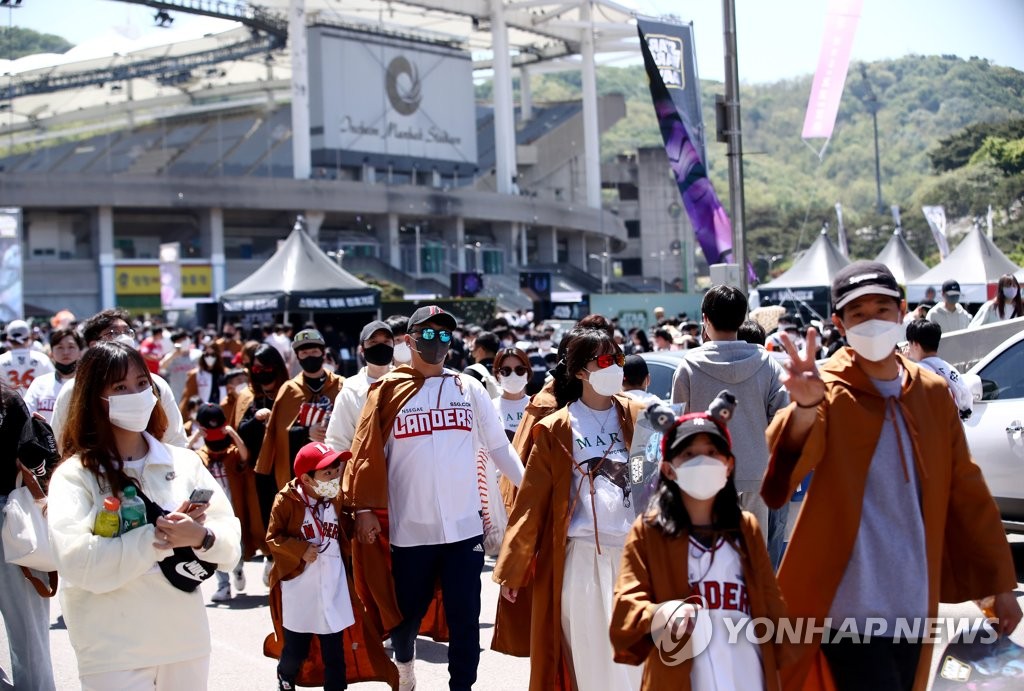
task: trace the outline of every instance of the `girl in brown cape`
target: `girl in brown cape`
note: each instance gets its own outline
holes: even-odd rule
[[[533,444],[494,574],[506,600],[516,600],[519,588],[533,582],[532,616],[530,624],[531,690],[610,688],[625,691],[639,687],[639,672],[615,663],[605,630],[610,621],[612,591],[623,545],[634,515],[626,491],[625,462],[640,404],[620,394],[623,358],[602,318],[591,328],[576,329],[566,346],[566,356],[556,369],[554,393],[559,409],[535,425],[531,433]]]
[[[745,635],[752,619],[766,618],[775,623],[785,615],[785,608],[755,516],[740,510],[732,473],[735,464],[729,433],[724,423],[729,418],[728,392],[723,392],[712,406],[713,413],[694,413],[673,420],[670,409],[650,408],[647,415],[657,429],[659,417],[669,423],[662,444],[661,476],[647,513],[636,519],[626,544],[616,586],[610,634],[617,661],[644,666],[642,689],[733,689],[777,691],[780,687],[777,665],[778,649],[771,638],[758,646]],[[730,633],[734,630],[741,632],[734,641]]]

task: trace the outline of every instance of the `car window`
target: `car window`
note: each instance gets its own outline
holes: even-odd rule
[[[1024,369],[1021,365],[1024,361],[1024,341],[1019,341],[999,354],[995,359],[978,372],[983,384],[983,400],[1001,400],[1019,398],[1024,398]]]
[[[651,381],[647,391],[666,401],[671,401],[672,378],[677,368],[662,362],[647,360]]]

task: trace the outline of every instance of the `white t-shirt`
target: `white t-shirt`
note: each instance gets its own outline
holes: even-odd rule
[[[25,401],[30,413],[38,413],[43,416],[47,423],[51,422],[56,399],[66,379],[58,379],[56,372],[50,372],[34,379],[24,395]]]
[[[301,531],[303,539],[317,547],[319,554],[315,561],[306,564],[303,572],[294,578],[281,581],[282,609],[282,622],[285,629],[301,633],[329,634],[337,633],[354,624],[354,615],[345,568],[337,538],[339,529],[334,505],[328,502],[314,504],[307,498]]]
[[[197,367],[199,360],[202,356],[203,351],[196,349],[191,349],[187,355],[172,358],[168,363],[164,371],[164,376],[176,399],[180,401],[186,384],[189,372]]]
[[[500,396],[492,400],[501,420],[509,441],[513,439],[530,399],[527,395],[517,400],[511,400]]]
[[[0,356],[0,374],[11,387],[23,394],[27,391],[33,380],[40,375],[53,372],[54,368],[49,358],[42,354],[29,348],[21,348],[8,351]]]
[[[444,376],[427,377],[422,388],[405,405],[396,417],[385,448],[388,465],[389,515],[391,543],[400,547],[453,543],[482,535],[480,490],[477,481],[476,453],[479,445],[491,452],[508,446],[508,439],[489,396],[481,383],[472,377],[445,370]],[[503,456],[491,453],[502,472],[515,476],[515,470],[501,467]]]
[[[595,534],[595,513],[599,540],[601,544],[622,546],[636,516],[623,487],[629,488],[628,449],[624,441],[617,409],[614,405],[606,411],[594,411],[579,400],[568,405],[573,438],[573,459],[579,467],[573,469],[570,505],[575,504],[568,531],[568,537],[593,539]],[[594,475],[593,507],[591,502],[590,483],[585,473],[603,458]],[[623,484],[615,484],[614,478]]]
[[[691,688],[695,691],[721,691],[737,689],[757,691],[765,688],[760,648],[748,639],[745,628],[738,624],[732,627],[740,632],[731,643],[729,630],[724,621],[739,622],[750,619],[750,603],[740,556],[732,545],[720,537],[712,549],[706,548],[691,536],[688,557],[688,580],[705,602],[702,612],[710,617],[712,634],[706,649],[694,658],[691,673]],[[703,635],[704,631],[699,625],[695,630],[694,636]]]

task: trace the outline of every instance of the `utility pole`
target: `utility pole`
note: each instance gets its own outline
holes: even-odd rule
[[[866,67],[866,63],[860,63],[860,70],[866,93],[864,101],[868,106],[872,114],[874,134],[875,164],[876,190],[876,207],[879,213],[884,213],[885,209],[882,199],[880,176],[880,162],[878,128],[877,111],[878,113],[878,99],[868,79]]]
[[[745,294],[749,290],[745,246],[744,215],[743,171],[737,48],[736,35],[735,0],[723,0],[724,47],[725,73],[725,100],[726,134],[731,216],[733,232],[733,262],[739,266],[739,287]]]

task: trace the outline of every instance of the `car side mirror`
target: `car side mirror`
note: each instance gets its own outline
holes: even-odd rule
[[[979,402],[983,400],[983,396],[984,390],[982,381],[980,377],[974,374],[962,374],[961,378],[971,394],[973,402]]]
[[[1000,388],[996,382],[989,380],[981,379],[982,389],[982,396],[980,400],[984,400],[985,401],[998,399],[1000,391]]]

